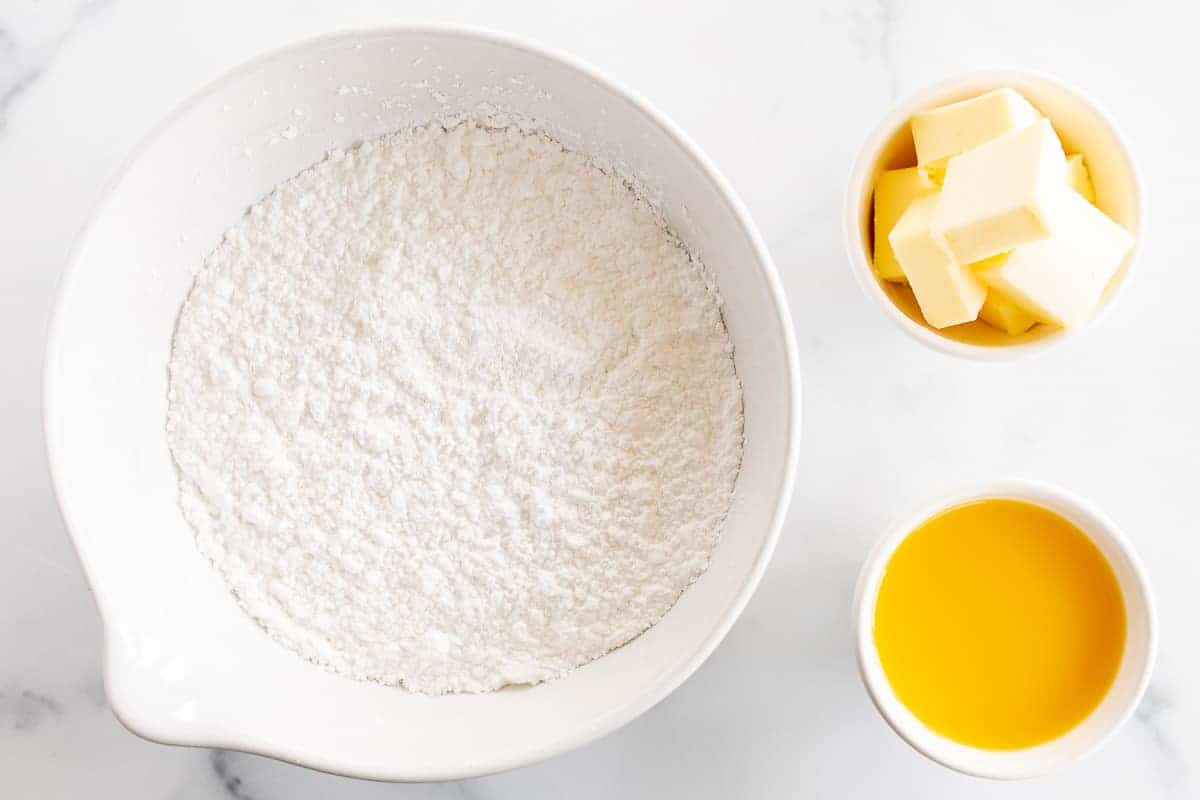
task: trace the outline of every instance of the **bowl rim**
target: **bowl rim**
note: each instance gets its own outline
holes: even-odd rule
[[[104,687],[110,708],[124,727],[141,738],[164,744],[233,750],[264,756],[335,775],[386,781],[442,781],[484,776],[532,764],[586,745],[628,724],[670,695],[708,659],[740,616],[760,582],[774,554],[792,497],[798,466],[802,406],[800,366],[794,327],[780,276],[764,240],[742,199],[707,154],[674,122],[639,94],[576,56],[520,36],[476,26],[453,23],[412,23],[340,27],[272,48],[221,72],[176,104],[144,134],[104,182],[96,200],[72,242],[56,285],[46,331],[42,362],[42,423],[44,443],[56,505],[76,552],[102,622]],[[550,60],[578,73],[625,100],[680,147],[720,195],[747,237],[756,259],[754,266],[766,284],[781,335],[786,363],[787,414],[784,465],[775,488],[775,508],[758,554],[731,601],[690,658],[659,678],[648,691],[607,714],[599,724],[583,728],[546,746],[528,749],[505,758],[466,762],[454,769],[358,769],[333,754],[315,759],[284,744],[264,741],[248,730],[182,740],[165,733],[155,720],[139,717],[134,704],[125,705],[128,686],[118,685],[114,654],[117,642],[116,626],[106,611],[104,587],[93,578],[94,571],[78,542],[76,529],[82,527],[64,480],[61,435],[57,422],[57,388],[53,365],[59,353],[63,325],[63,304],[81,264],[82,250],[114,193],[136,162],[181,116],[233,80],[246,75],[277,58],[343,40],[412,35],[436,36],[479,40]]]
[[[1087,500],[1054,484],[1019,477],[971,482],[947,491],[892,519],[865,558],[856,583],[851,617],[858,675],[872,703],[889,727],[914,750],[940,765],[971,776],[999,780],[1016,780],[1045,776],[1087,757],[1107,743],[1135,712],[1148,687],[1156,662],[1158,633],[1157,613],[1149,576],[1130,540],[1116,523]],[[1145,646],[1135,654],[1143,659],[1143,666],[1119,713],[1079,752],[1050,759],[1038,756],[1034,751],[1059,739],[1019,750],[992,751],[955,742],[931,730],[903,706],[881,670],[873,636],[874,606],[888,561],[902,543],[926,519],[961,504],[988,498],[1017,499],[1063,514],[1049,505],[1054,503],[1092,521],[1099,534],[1078,525],[1093,543],[1108,542],[1127,568],[1144,606],[1144,617],[1140,620],[1145,632]],[[1122,657],[1122,662],[1134,655],[1127,649]]]
[[[1104,320],[1126,291],[1136,272],[1147,231],[1146,193],[1142,172],[1127,135],[1106,108],[1078,86],[1047,72],[1019,67],[988,67],[964,72],[924,85],[894,101],[881,120],[863,140],[852,165],[843,202],[843,239],[851,270],[864,294],[880,306],[886,315],[911,337],[933,350],[960,358],[979,361],[1010,361],[1044,352],[1062,343],[1075,340]],[[1105,124],[1130,173],[1136,210],[1136,234],[1123,271],[1101,306],[1088,322],[1075,330],[1060,330],[1031,341],[1007,345],[982,345],[954,340],[912,320],[888,297],[878,280],[859,233],[859,202],[864,192],[871,190],[866,182],[879,152],[899,127],[907,122],[916,110],[964,85],[991,84],[998,88],[1014,79],[1042,83],[1077,98]]]

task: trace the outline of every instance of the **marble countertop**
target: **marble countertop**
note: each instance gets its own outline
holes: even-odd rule
[[[149,0],[8,0],[0,5],[0,542],[0,796],[7,798],[171,798],[178,800],[415,797],[995,797],[1190,798],[1200,795],[1200,541],[1192,502],[1200,472],[1200,312],[1200,227],[1193,221],[1200,183],[1194,78],[1200,67],[1194,36],[1200,9],[1179,3],[1018,0],[1002,4],[939,1],[701,2],[506,3],[362,0],[166,3]],[[333,777],[254,756],[153,745],[126,732],[106,709],[101,677],[100,622],[52,496],[42,445],[39,408],[42,343],[48,308],[71,241],[121,159],[166,111],[207,81],[263,50],[335,28],[414,20],[458,21],[517,33],[578,55],[646,96],[695,137],[746,200],[779,266],[794,316],[805,383],[803,448],[797,491],[775,561],[738,625],[706,665],[673,695],[628,727],[576,752],[515,772],[453,784],[394,786]],[[869,704],[855,674],[849,628],[851,590],[860,563],[887,518],[951,483],[1003,475],[1048,479],[1094,500],[1124,527],[1143,557],[1155,586],[1161,622],[1160,662],[1138,715],[1098,754],[1050,778],[1010,785],[970,779],[925,761],[893,735]],[[995,365],[954,361],[912,342],[860,295],[842,254],[839,208],[849,165],[863,136],[897,95],[957,71],[996,64],[1040,68],[1086,87],[1120,120],[1141,158],[1152,211],[1138,276],[1113,313],[1089,335],[1032,361]]]

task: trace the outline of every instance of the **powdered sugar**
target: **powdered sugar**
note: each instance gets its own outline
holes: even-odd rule
[[[685,250],[622,182],[539,134],[464,125],[403,132],[332,156],[286,183],[252,209],[208,258],[180,315],[170,366],[169,443],[180,472],[180,504],[198,539],[247,612],[284,645],[338,672],[427,692],[478,691],[554,678],[619,646],[655,623],[706,567],[730,504],[742,448],[741,392],[715,292]]]

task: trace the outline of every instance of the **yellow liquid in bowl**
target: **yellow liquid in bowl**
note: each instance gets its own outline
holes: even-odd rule
[[[1030,747],[1058,737],[1079,724],[1099,705],[1116,676],[1124,650],[1126,634],[1124,600],[1113,569],[1094,543],[1071,522],[1040,506],[1008,499],[986,499],[951,508],[927,520],[906,538],[890,559],[878,594],[873,634],[885,674],[897,696],[917,718],[944,737],[978,748],[1004,750]]]

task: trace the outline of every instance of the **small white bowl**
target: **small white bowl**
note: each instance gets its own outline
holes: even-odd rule
[[[1144,237],[1145,207],[1142,179],[1131,149],[1113,119],[1086,93],[1052,76],[1024,70],[1005,69],[972,72],[919,90],[898,103],[866,140],[853,167],[845,199],[844,216],[845,241],[851,268],[864,292],[907,333],[929,347],[954,356],[979,360],[1008,360],[1038,352],[1084,330],[1067,331],[1038,324],[1027,334],[1013,338],[980,322],[938,331],[925,323],[910,298],[902,309],[904,293],[878,278],[872,266],[873,187],[882,171],[916,164],[908,122],[919,111],[966,99],[996,88],[1009,87],[1018,91],[1051,120],[1068,153],[1083,152],[1095,188],[1098,207],[1135,235],[1135,246],[1108,287],[1092,325],[1110,309],[1129,280]]]
[[[952,769],[975,776],[996,779],[1019,779],[1044,775],[1088,755],[1102,745],[1134,712],[1148,685],[1155,659],[1157,626],[1150,586],[1145,570],[1129,542],[1117,526],[1089,503],[1059,488],[1036,482],[1006,480],[972,486],[941,497],[896,521],[872,549],[859,576],[854,603],[855,635],[859,673],[875,706],[898,735],[923,755]],[[961,744],[932,731],[897,698],[885,674],[874,642],[873,627],[877,597],[886,567],[897,547],[924,521],[950,507],[985,498],[1009,498],[1030,502],[1051,510],[1071,521],[1092,539],[1113,568],[1124,597],[1126,616],[1126,643],[1120,667],[1110,689],[1097,708],[1075,728],[1055,739],[1034,747],[1016,750],[986,750]]]

